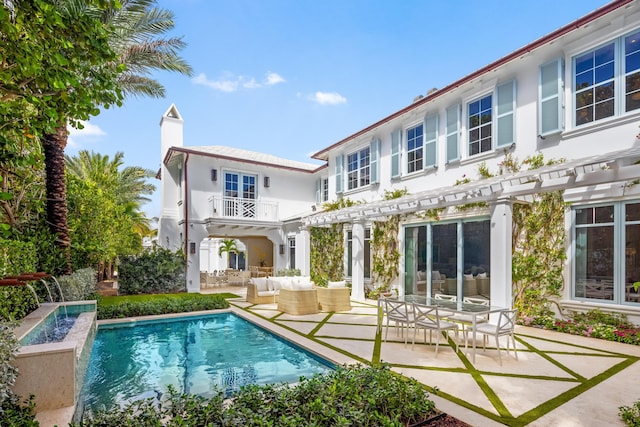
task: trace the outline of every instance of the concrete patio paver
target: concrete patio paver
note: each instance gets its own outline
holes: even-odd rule
[[[619,406],[632,404],[640,398],[640,347],[522,326],[515,329],[519,360],[515,360],[513,350],[508,354],[502,349],[502,367],[499,362],[496,347],[490,344],[484,352],[480,338],[475,364],[471,363],[472,357],[471,347],[464,349],[464,339],[460,336],[460,350],[457,354],[447,340],[441,336],[439,352],[435,358],[435,345],[424,344],[421,333],[416,339],[415,349],[411,350],[412,333],[405,347],[403,338],[391,329],[388,342],[382,342],[383,334],[377,334],[376,301],[352,301],[352,311],[336,313],[320,313],[307,316],[271,315],[273,307],[240,305],[238,300],[229,300],[232,304],[272,327],[283,326],[292,332],[288,338],[295,342],[305,338],[318,344],[318,354],[335,362],[328,354],[343,354],[342,361],[373,363],[381,362],[389,363],[396,372],[416,379],[427,387],[438,408],[472,425],[479,426],[507,425],[518,426],[588,426],[597,425],[624,426],[618,415]]]

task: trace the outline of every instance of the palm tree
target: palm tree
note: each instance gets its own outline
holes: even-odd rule
[[[139,241],[150,234],[151,222],[141,210],[141,205],[150,199],[146,196],[153,193],[155,186],[146,182],[146,180],[155,176],[155,171],[138,167],[127,167],[122,169],[124,156],[123,152],[117,152],[112,160],[109,156],[83,150],[75,157],[66,156],[66,166],[67,174],[75,176],[81,179],[95,184],[96,188],[109,195],[109,198],[122,207],[121,213],[126,216],[122,219],[122,224],[129,224],[130,228],[120,230],[120,235],[113,237],[122,238],[133,233],[139,235]],[[100,270],[105,270],[106,275],[110,277],[113,259],[104,260],[105,265],[101,266]]]
[[[235,239],[223,239],[222,244],[219,248],[218,255],[221,257],[223,253],[228,253],[228,254],[232,253],[237,254],[245,252],[243,251],[242,251],[238,248],[237,243]],[[229,258],[227,261],[227,266],[229,266]]]
[[[125,71],[119,74],[118,83],[125,95],[143,95],[161,98],[165,93],[164,87],[148,75],[153,70],[163,70],[177,72],[191,76],[192,68],[177,54],[186,46],[181,38],[160,38],[174,27],[173,13],[167,10],[155,8],[155,0],[122,0],[120,9],[113,8],[105,10],[89,9],[84,12],[99,15],[103,22],[112,26],[114,34],[110,38],[109,43],[117,54],[119,64],[125,67]],[[67,264],[64,272],[69,273],[71,269],[70,254],[70,243],[67,216],[64,149],[67,143],[68,136],[66,120],[62,122],[54,133],[44,135],[42,139],[45,159],[47,203],[47,220],[59,246],[66,252]],[[76,8],[83,3],[72,0],[65,1]],[[118,64],[102,64],[106,66],[117,66]]]

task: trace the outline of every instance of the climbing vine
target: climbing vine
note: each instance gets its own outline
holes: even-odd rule
[[[329,280],[335,281],[342,280],[344,276],[344,228],[342,223],[337,223],[327,227],[310,227],[310,276],[314,283],[319,286],[326,286]],[[328,202],[322,205],[325,211],[330,211],[337,210],[355,205],[358,203],[346,198],[332,202]]]
[[[372,229],[371,247],[372,257],[372,281],[376,286],[370,294],[370,297],[389,290],[391,282],[397,278],[399,273],[399,263],[401,254],[399,249],[398,234],[401,215],[393,215],[388,217],[385,221],[374,221]],[[404,196],[408,194],[408,190],[405,188],[391,191],[385,191],[384,200],[391,200]]]
[[[553,314],[550,308],[552,298],[559,297],[563,284],[563,264],[566,258],[564,246],[565,237],[564,216],[565,205],[562,190],[534,195],[532,203],[522,204],[518,203],[513,206],[512,277],[514,308],[518,309],[521,317],[541,320]],[[523,160],[522,165],[526,165],[531,170],[546,165],[541,153]],[[510,172],[516,172],[521,169],[516,159],[508,158],[508,163],[503,162],[502,168]],[[545,162],[547,165],[562,162],[562,160]]]
[[[512,280],[513,304],[519,311],[520,316],[527,319],[527,323],[541,323],[553,313],[551,309],[552,299],[559,296],[563,285],[562,269],[566,256],[564,246],[565,236],[563,191],[533,194],[533,200],[526,203],[514,203],[512,213]],[[529,157],[521,162],[511,153],[506,153],[497,174],[492,173],[484,162],[478,165],[478,174],[482,179],[520,171],[523,166],[531,170],[547,165],[562,163],[562,159],[545,161],[542,154]],[[463,211],[477,207],[487,207],[485,201],[458,206],[456,210]],[[464,174],[462,179],[456,181],[455,185],[470,183],[471,179]]]
[[[310,230],[310,275],[313,282],[319,286],[325,286],[329,280],[341,280],[344,276],[344,253],[343,224],[339,223],[326,227],[312,227]]]

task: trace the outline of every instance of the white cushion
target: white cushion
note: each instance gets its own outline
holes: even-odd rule
[[[422,281],[422,280],[426,280],[426,272],[422,271],[417,271],[417,280]]]
[[[259,291],[258,290],[257,295],[261,297],[268,296],[274,296],[276,293],[276,291]]]
[[[471,274],[464,274],[463,277],[464,275],[464,279],[474,279],[473,275]]]
[[[304,290],[309,289],[313,289],[313,283],[309,281],[310,282],[301,282],[295,285],[296,286],[295,289]]]
[[[256,288],[257,292],[266,291],[270,290],[268,286],[267,279],[266,277],[262,277],[260,278],[252,278],[251,280],[256,286]]]
[[[485,271],[484,273],[480,273],[476,276],[479,278],[487,278],[487,274]]]
[[[346,281],[344,280],[340,281],[328,281],[328,283],[327,287],[330,288],[341,288],[346,287]]]

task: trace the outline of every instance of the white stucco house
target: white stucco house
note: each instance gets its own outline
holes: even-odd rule
[[[606,307],[640,319],[640,301],[631,286],[640,279],[640,142],[636,136],[640,130],[640,3],[626,0],[613,2],[448,85],[418,98],[406,107],[312,155],[316,163],[295,162],[260,153],[219,146],[184,146],[182,136],[183,119],[173,104],[161,119],[162,159],[162,205],[158,243],[173,248],[184,247],[188,257],[187,290],[199,291],[198,271],[222,266],[200,251],[203,247],[216,258],[219,239],[236,238],[246,246],[247,264],[265,263],[276,269],[294,267],[309,273],[309,228],[340,222],[345,224],[345,269],[355,298],[364,298],[370,269],[369,237],[372,222],[402,212],[399,237],[401,252],[399,279],[393,285],[402,294],[439,291],[460,296],[473,293],[490,297],[492,305],[512,306],[512,210],[515,203],[526,203],[534,193],[563,189],[565,198],[566,256],[562,302],[567,307]],[[561,164],[479,180],[477,170],[483,162],[489,170],[497,171],[507,155],[521,160],[540,153],[547,159],[565,159]],[[327,213],[321,203],[341,199],[361,200],[365,203]],[[384,192],[407,188],[408,194],[395,200],[384,200]],[[437,221],[422,215],[428,209],[443,209]],[[464,210],[455,207],[486,201],[487,207]],[[466,281],[477,280],[472,291]],[[464,177],[472,182],[454,185]]]

